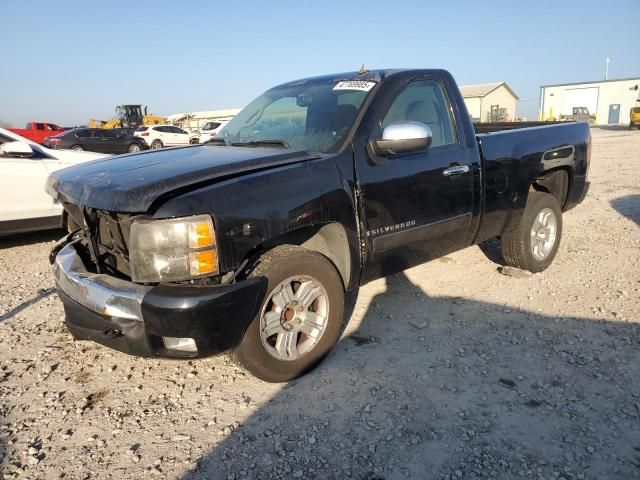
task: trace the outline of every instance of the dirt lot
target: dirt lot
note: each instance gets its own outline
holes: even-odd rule
[[[312,374],[286,385],[272,385],[255,380],[222,357],[186,363],[132,358],[86,342],[73,342],[63,326],[63,309],[54,292],[46,254],[59,232],[0,239],[0,468],[5,478],[185,478],[460,479],[464,478],[627,479],[640,476],[640,132],[593,129],[592,192],[581,206],[565,215],[565,233],[556,262],[544,273],[520,278],[502,275],[478,246],[363,287],[344,336],[330,358]],[[499,259],[495,243],[482,248],[495,261]]]

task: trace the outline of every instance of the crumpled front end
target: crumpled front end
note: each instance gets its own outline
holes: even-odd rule
[[[67,237],[55,247],[52,253],[53,271],[59,294],[64,306],[67,327],[76,339],[91,340],[126,353],[148,357],[192,358],[208,356],[225,351],[239,344],[262,299],[264,284],[261,278],[247,279],[233,284],[195,284],[188,282],[168,284],[137,284],[126,277],[125,270],[117,268],[118,258],[126,264],[126,255],[115,245],[107,249],[101,236],[94,237],[89,228],[86,233],[81,230]]]

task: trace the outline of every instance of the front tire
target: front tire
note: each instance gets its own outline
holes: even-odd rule
[[[191,145],[194,145],[199,144],[199,140],[198,138],[194,138],[189,141],[190,146]]]
[[[154,140],[151,145],[151,149],[156,150],[163,148],[163,146],[162,141],[158,140]]]
[[[82,151],[85,149],[80,145],[73,145],[71,148],[71,150],[76,151]]]
[[[285,382],[298,377],[311,370],[323,360],[338,340],[343,322],[345,295],[341,278],[333,264],[325,257],[317,252],[290,245],[284,245],[275,248],[261,256],[249,277],[264,277],[267,281],[266,295],[258,312],[246,331],[242,341],[233,355],[240,364],[258,378],[270,382]]]
[[[505,261],[508,265],[535,273],[543,271],[550,266],[558,250],[562,234],[562,214],[559,202],[556,197],[548,193],[533,191],[529,195],[523,215],[518,226],[512,230],[502,235],[501,242],[503,256]]]
[[[141,146],[135,143],[133,143],[129,145],[127,150],[128,150],[129,153],[136,153],[141,151]]]

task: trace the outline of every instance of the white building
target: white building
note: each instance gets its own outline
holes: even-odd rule
[[[459,87],[470,115],[474,122],[514,121],[516,118],[516,103],[519,98],[509,86],[504,82],[487,83],[468,85],[463,85]]]
[[[631,78],[542,86],[540,97],[540,120],[558,120],[560,115],[571,115],[574,107],[586,107],[591,114],[595,114],[595,123],[601,125],[616,124],[629,125],[629,114],[631,107],[640,106],[638,102],[640,91],[640,77]]]

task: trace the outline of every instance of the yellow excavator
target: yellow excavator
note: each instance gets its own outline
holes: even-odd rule
[[[147,113],[147,108],[145,105],[143,114],[142,104],[126,104],[116,106],[116,118],[112,118],[108,120],[101,120],[89,119],[89,127],[94,128],[102,128],[106,129],[123,128],[134,129],[142,125],[146,126],[153,125],[162,125],[166,123],[164,118]]]

